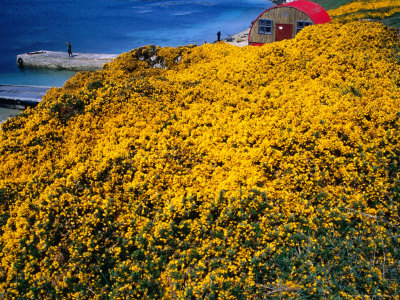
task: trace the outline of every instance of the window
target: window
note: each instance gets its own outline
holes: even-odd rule
[[[272,29],[273,21],[269,19],[259,19],[259,26],[258,33],[261,34],[272,34]]]
[[[310,21],[297,21],[296,31],[296,35],[299,32],[305,27],[314,24]]]

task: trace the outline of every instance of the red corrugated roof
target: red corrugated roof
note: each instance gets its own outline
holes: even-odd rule
[[[277,7],[282,6],[292,7],[297,9],[305,13],[313,20],[314,24],[321,24],[329,22],[331,20],[328,14],[324,9],[324,8],[317,4],[311,1],[302,0],[299,0],[283,4]]]

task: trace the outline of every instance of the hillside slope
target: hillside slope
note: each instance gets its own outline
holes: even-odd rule
[[[328,10],[335,9],[346,4],[353,2],[353,0],[314,0],[313,2],[317,3],[322,6],[325,10]]]
[[[294,39],[258,47],[239,48],[222,43],[197,47],[165,48],[146,47],[123,54],[100,72],[77,74],[61,88],[50,90],[40,105],[3,124],[0,133],[0,294],[7,299],[82,298],[207,298],[314,297],[379,296],[394,297],[400,294],[400,226],[399,222],[400,90],[399,40],[396,32],[376,23],[353,22],[346,24],[328,24],[306,27]]]
[[[391,27],[400,28],[400,0],[367,0],[345,1],[338,1],[322,0],[317,2],[322,5],[326,9],[330,9],[328,12],[333,20],[347,21],[366,20],[381,22],[386,25]]]

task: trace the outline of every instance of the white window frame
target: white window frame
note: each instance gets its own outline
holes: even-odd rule
[[[313,25],[313,22],[312,21],[298,20],[297,19],[296,26],[296,34],[298,33],[307,26]]]
[[[258,22],[258,34],[271,35],[272,35],[273,24],[273,20],[271,19],[259,19]]]

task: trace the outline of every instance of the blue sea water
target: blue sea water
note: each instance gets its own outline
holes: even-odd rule
[[[206,42],[213,42],[216,38],[216,32],[221,31],[223,38],[241,31],[249,27],[251,23],[263,10],[271,6],[270,2],[266,0],[239,0],[235,1],[215,0],[92,0],[85,1],[78,0],[1,0],[0,7],[0,84],[17,84],[51,86],[62,86],[65,81],[72,76],[75,72],[32,69],[19,69],[16,65],[16,54],[40,50],[66,51],[66,40],[71,42],[73,52],[98,53],[114,53],[119,54],[144,45],[175,46],[187,44],[202,44]]]

